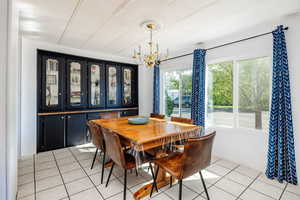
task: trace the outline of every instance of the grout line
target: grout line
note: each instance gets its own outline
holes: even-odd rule
[[[35,163],[35,155],[33,155],[33,174],[34,172],[33,176],[34,180],[33,179],[34,183],[34,200],[36,200],[36,181],[35,174],[36,176]]]
[[[56,165],[57,167],[61,178],[65,189],[67,194],[67,197],[70,198],[70,197],[69,193],[65,184],[65,182],[63,178],[62,174],[59,168],[56,158],[54,154],[54,152],[52,152],[53,156],[54,156],[54,160],[56,163]]]
[[[227,191],[224,190],[216,186],[217,183],[219,182],[229,174],[239,167],[241,165],[237,165],[237,166],[233,168],[228,172],[222,176],[221,177],[220,179],[219,179],[214,183],[207,187],[207,190],[212,187],[214,186],[231,195],[233,195]],[[202,196],[200,197],[204,197],[201,195],[206,191],[202,191],[197,197]],[[227,167],[226,169],[228,169]],[[208,169],[207,171],[209,171]],[[213,173],[212,171],[211,173]],[[234,194],[233,196],[235,196]]]
[[[250,187],[258,178],[261,174],[260,172],[252,181],[238,196],[236,199],[236,200],[240,198],[242,195],[243,194],[247,191]]]
[[[68,148],[67,148],[72,155],[80,166],[86,175],[94,186],[95,188],[98,192],[102,198],[103,199],[105,199],[99,190],[90,177],[84,169],[81,164],[78,160],[77,158],[72,151]]]
[[[281,200],[282,197],[284,193],[285,192],[288,185],[288,184],[287,182],[279,198],[279,200]]]

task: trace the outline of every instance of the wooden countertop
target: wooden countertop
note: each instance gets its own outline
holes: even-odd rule
[[[129,108],[115,108],[105,109],[89,110],[84,110],[72,111],[56,112],[51,112],[39,113],[36,115],[40,116],[57,115],[73,114],[88,113],[104,112],[111,111],[121,111],[132,110],[136,110],[139,108],[137,107],[131,107]]]

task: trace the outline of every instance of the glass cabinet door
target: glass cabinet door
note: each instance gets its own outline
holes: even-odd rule
[[[132,104],[132,70],[128,68],[124,68],[123,71],[123,105],[128,105]]]
[[[92,107],[104,107],[105,105],[105,91],[104,93],[105,87],[105,76],[104,78],[105,73],[104,68],[102,64],[94,63],[90,63],[88,64],[89,68],[89,106]]]
[[[42,101],[41,108],[44,111],[56,111],[61,109],[62,103],[62,97],[61,99],[62,93],[61,83],[62,79],[62,67],[64,62],[63,59],[54,57],[44,56],[42,58],[42,76],[41,89],[42,89],[41,93],[42,97],[41,96]]]
[[[67,70],[67,80],[68,78],[67,86],[68,90],[67,97],[67,103],[69,108],[72,107],[72,108],[77,107],[84,107],[86,102],[85,101],[86,97],[85,88],[86,77],[85,73],[86,71],[85,66],[86,68],[85,62],[81,61],[70,60],[68,61]]]
[[[119,101],[119,86],[120,88],[119,79],[119,68],[116,66],[112,65],[108,65],[107,68],[107,105],[112,107],[117,106],[120,104]]]
[[[138,100],[137,89],[137,71],[134,67],[128,66],[123,66],[122,69],[122,105],[125,106],[133,106],[137,105]]]

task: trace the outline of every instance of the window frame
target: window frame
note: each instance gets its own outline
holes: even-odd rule
[[[249,56],[236,56],[226,57],[215,59],[209,60],[206,64],[206,73],[207,71],[208,69],[208,65],[215,64],[223,62],[232,61],[233,65],[233,118],[234,122],[233,123],[233,127],[225,127],[221,125],[214,124],[206,127],[209,128],[228,129],[245,130],[252,132],[261,134],[263,132],[268,132],[268,130],[262,129],[249,128],[243,127],[239,127],[239,90],[239,61],[246,60],[248,60],[260,58],[267,57],[269,58],[270,74],[271,74],[270,79],[270,87],[269,106],[269,110],[271,109],[272,89],[272,75],[273,71],[272,64],[272,55],[266,53],[266,54],[255,55]],[[208,92],[207,88],[208,84],[208,73],[207,73],[206,74],[206,92],[205,97],[206,95],[205,103],[206,107],[205,108],[205,118],[207,121],[207,114],[208,114],[207,110],[208,106],[207,107],[208,99]],[[206,124],[208,124],[207,122],[206,120]]]

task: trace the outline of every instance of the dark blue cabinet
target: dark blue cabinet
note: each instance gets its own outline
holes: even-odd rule
[[[138,74],[138,69],[137,65],[127,64],[109,61],[100,60],[78,56],[70,55],[42,50],[37,50],[37,99],[38,121],[37,150],[38,152],[50,150],[82,144],[90,141],[87,131],[86,124],[86,120],[99,119],[99,112],[120,112],[120,116],[130,116],[138,114]]]
[[[39,133],[37,138],[37,142],[38,152],[47,151],[61,148],[65,147],[66,142],[65,133],[65,123],[64,116],[56,115],[52,115],[54,116],[46,116],[40,117],[39,122]]]
[[[86,120],[86,114],[75,114],[71,115],[67,115],[66,118],[66,146],[73,146],[83,144],[87,142],[87,137]]]

